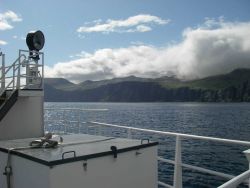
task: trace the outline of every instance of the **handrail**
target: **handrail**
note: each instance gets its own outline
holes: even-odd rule
[[[182,163],[181,156],[181,141],[184,139],[193,139],[218,142],[228,144],[234,144],[239,145],[250,146],[250,141],[238,140],[220,138],[204,136],[200,136],[196,135],[180,133],[173,132],[169,132],[154,130],[140,128],[104,123],[94,121],[84,122],[80,122],[80,115],[78,112],[78,117],[76,121],[66,120],[65,117],[65,112],[68,110],[74,110],[85,111],[79,108],[44,108],[44,110],[56,110],[63,111],[63,119],[59,121],[55,119],[51,120],[52,122],[56,121],[64,124],[64,131],[66,131],[66,123],[74,122],[78,123],[78,128],[80,132],[80,124],[86,123],[88,128],[90,123],[91,124],[98,128],[99,135],[101,133],[101,126],[108,127],[123,129],[127,130],[127,137],[131,139],[131,131],[138,131],[162,135],[167,136],[172,136],[176,137],[175,156],[175,160],[171,160],[163,158],[158,155],[157,160],[163,162],[171,164],[175,166],[174,175],[174,185],[169,185],[163,182],[158,181],[158,185],[165,187],[169,187],[182,188],[182,168],[186,168],[200,172],[224,178],[230,180],[226,183],[222,185],[225,186],[219,188],[230,188],[241,183],[246,183],[245,179],[250,178],[250,170],[247,171],[236,177],[232,175],[196,166],[189,164]],[[45,120],[49,122],[50,120]]]
[[[111,124],[96,122],[87,122],[90,123],[100,125],[113,127],[127,129],[138,131],[148,132],[153,133],[166,135],[171,136],[179,136],[183,138],[187,138],[198,139],[202,140],[215,141],[219,142],[228,143],[237,144],[250,146],[250,141],[233,140],[229,139],[218,138],[214,137],[200,136],[188,134],[179,133],[171,132],[167,132],[154,130],[138,128],[133,127],[123,126]]]
[[[5,66],[5,60],[4,55],[3,53],[2,62],[1,73],[0,77],[1,85],[0,95],[2,95],[5,90],[8,89],[12,89],[12,90],[24,88],[37,89],[42,89],[44,84],[43,77],[44,79],[44,56],[43,52],[33,52],[36,54],[42,55],[41,62],[43,63],[40,63],[30,55],[30,51],[26,50],[19,50],[19,55],[17,59],[10,65],[9,66]],[[24,83],[26,78],[26,85],[24,85],[24,84],[20,82],[24,81]],[[25,69],[24,71],[22,70]]]
[[[179,133],[171,132],[158,131],[154,130],[146,129],[131,127],[112,124],[96,122],[86,122],[88,123],[102,126],[106,126],[116,128],[120,128],[128,130],[130,135],[132,130],[152,133],[165,135],[170,136],[175,136],[176,138],[175,159],[175,161],[166,159],[159,157],[158,158],[159,161],[166,162],[172,164],[174,164],[175,168],[174,173],[174,183],[173,187],[178,188],[182,188],[182,171],[181,167],[189,168],[189,169],[213,175],[229,179],[231,179],[227,185],[229,185],[230,186],[222,187],[220,188],[228,188],[235,187],[230,185],[235,185],[236,185],[234,180],[236,179],[238,184],[241,183],[247,178],[246,175],[243,177],[237,178],[232,175],[223,173],[192,165],[182,163],[181,158],[181,138],[195,139],[213,141],[220,142],[228,144],[233,144],[250,146],[250,142],[248,141],[237,140],[218,138],[214,137],[200,136],[188,134]],[[171,185],[165,184],[165,186],[163,182],[159,182],[159,185],[161,185],[165,187],[171,187]]]
[[[108,111],[108,109],[89,109],[75,108],[63,108],[57,109],[59,108],[44,108],[44,110],[57,110],[61,111],[68,110],[72,110],[87,111]]]
[[[245,180],[249,178],[250,178],[250,170],[248,170],[239,175],[235,177],[229,181],[218,187],[219,188],[232,188],[237,186]]]
[[[6,89],[10,88],[10,85],[13,84],[12,89],[13,90],[18,88],[15,88],[20,81],[20,76],[15,74],[17,70],[19,70],[22,63],[26,60],[26,56],[23,54],[21,54],[10,66],[6,66],[9,68],[5,69],[7,67],[5,66],[1,68],[3,69],[4,67],[3,74],[2,76],[1,74],[0,80],[4,79],[3,81],[5,84],[5,79],[12,79],[4,88],[0,88],[3,90],[0,93],[0,97]],[[6,73],[7,75],[8,73],[11,69],[13,69],[13,73],[12,76],[5,77]],[[15,86],[15,79],[17,76],[17,83]],[[23,58],[24,58],[21,62],[19,61]],[[17,72],[20,73],[20,71]]]

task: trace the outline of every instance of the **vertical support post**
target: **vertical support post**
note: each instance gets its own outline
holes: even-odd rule
[[[19,55],[18,64],[18,68],[17,81],[17,85],[16,89],[20,89],[20,74],[21,60],[21,50],[19,50]]]
[[[248,180],[248,187],[250,188],[250,177]],[[250,168],[250,161],[249,163],[249,170]]]
[[[80,134],[80,109],[78,109],[78,134]]]
[[[174,176],[174,187],[177,188],[182,188],[182,164],[181,143],[181,138],[178,134],[178,136],[176,136],[176,142],[175,155],[175,159]]]
[[[247,150],[242,152],[245,154],[245,155],[248,161],[249,165],[249,170],[250,168],[250,149]],[[250,188],[250,177],[248,180],[248,187]]]
[[[4,90],[5,88],[5,54],[2,53],[1,56],[2,54],[2,68],[1,83],[1,89]]]
[[[65,113],[65,109],[63,109],[63,121],[62,121],[64,125],[64,133],[68,132],[67,131],[66,122]]]
[[[102,133],[102,129],[101,125],[98,125],[98,134],[100,137]]]
[[[12,69],[13,67],[13,78],[12,76],[13,82],[13,86],[12,90],[16,89],[15,88],[15,69],[16,67],[14,62]]]
[[[41,86],[42,88],[40,89],[44,89],[44,53],[42,53],[42,76],[41,80],[42,84]]]
[[[129,139],[133,138],[132,137],[131,129],[128,129],[127,132],[127,138]]]

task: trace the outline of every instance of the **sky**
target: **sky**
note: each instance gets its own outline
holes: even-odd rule
[[[124,77],[132,75],[142,77],[148,77],[175,76],[181,79],[187,80],[227,73],[237,68],[250,68],[250,0],[244,0],[191,0],[187,1],[173,0],[101,0],[74,0],[70,1],[62,0],[35,0],[0,0],[0,47],[2,52],[6,54],[7,65],[17,58],[18,49],[27,49],[25,39],[28,32],[32,30],[40,30],[44,33],[46,40],[43,51],[45,55],[45,77],[61,77],[77,83],[87,80],[93,80],[110,79],[116,77]]]

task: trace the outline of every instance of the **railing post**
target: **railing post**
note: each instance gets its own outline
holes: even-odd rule
[[[63,120],[62,121],[64,125],[64,133],[68,132],[67,131],[66,121],[65,114],[65,109],[63,109]]]
[[[14,90],[16,85],[15,84],[15,64],[14,62],[12,69],[13,67],[13,79],[12,77],[13,81],[13,86],[12,90]]]
[[[248,187],[250,188],[250,178],[248,178]],[[250,169],[250,161],[249,163],[249,171]]]
[[[18,64],[18,68],[17,81],[17,85],[16,89],[20,89],[20,69],[21,65],[20,67],[21,63],[21,58],[20,60],[21,56],[21,52],[19,49],[19,55]]]
[[[98,132],[98,135],[101,136],[102,134],[102,126],[100,124],[97,128]]]
[[[80,114],[81,110],[79,108],[78,110],[78,134],[80,134]]]
[[[132,132],[131,128],[127,130],[127,138],[130,139],[132,138],[131,130]]]
[[[2,77],[1,82],[1,89],[3,89],[4,91],[5,87],[5,54],[2,53],[1,56],[2,54],[2,72],[1,79]]]
[[[242,152],[245,154],[245,155],[248,161],[249,165],[249,170],[250,168],[250,149],[247,150]],[[248,180],[248,187],[250,188],[250,177]]]
[[[175,155],[175,159],[174,176],[174,188],[182,188],[182,164],[181,143],[181,139],[179,135],[176,136],[176,142]]]

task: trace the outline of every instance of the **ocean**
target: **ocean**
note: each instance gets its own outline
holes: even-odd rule
[[[80,115],[81,122],[94,121],[117,124],[120,125],[150,129],[164,131],[168,131],[198,135],[250,141],[250,103],[58,103],[46,102],[44,108],[70,108],[93,109],[109,109],[106,111],[83,111]],[[248,169],[248,162],[242,152],[249,148],[245,146],[241,146],[208,141],[194,140],[182,140],[182,159],[184,163],[198,166],[234,175],[237,175]],[[183,183],[184,187],[215,187],[227,181],[224,179],[183,168]],[[139,139],[144,138],[149,138],[152,140],[160,142],[159,149],[159,155],[165,158],[174,160],[175,139],[172,137],[166,137],[143,133],[133,132],[133,138]],[[159,162],[159,180],[173,185],[173,165],[171,165]],[[63,114],[53,111],[45,111],[45,119],[48,120],[57,118],[61,119]],[[46,120],[45,127],[46,131],[54,131],[61,128],[60,123],[52,123]],[[102,133],[108,136],[126,136],[123,130],[107,130]],[[76,120],[78,116],[75,111],[68,111],[64,116],[71,120]],[[68,126],[66,131],[71,133],[78,132],[78,125],[73,123]],[[84,133],[87,131],[85,123],[80,130]],[[93,134],[95,130],[88,129]]]

